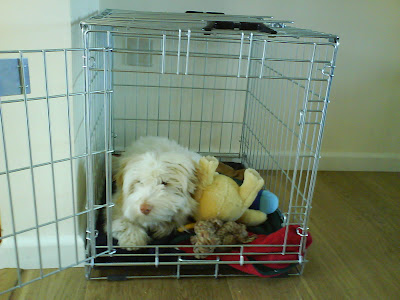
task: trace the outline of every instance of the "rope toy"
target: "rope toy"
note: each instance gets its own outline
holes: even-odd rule
[[[190,240],[193,245],[193,252],[198,254],[194,256],[197,258],[205,258],[211,253],[215,251],[220,252],[225,252],[230,251],[231,248],[227,247],[214,247],[218,245],[234,245],[252,242],[256,237],[256,235],[249,236],[245,225],[231,221],[225,222],[216,218],[214,219],[199,221],[194,225],[195,236],[192,236]]]

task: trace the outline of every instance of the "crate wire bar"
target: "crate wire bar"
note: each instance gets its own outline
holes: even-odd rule
[[[23,83],[23,95],[0,97],[0,163],[1,198],[4,230],[1,240],[11,248],[11,266],[16,269],[17,282],[7,292],[75,265],[85,264],[87,279],[105,279],[110,277],[98,272],[100,267],[143,266],[149,268],[142,274],[125,274],[121,278],[145,278],[203,276],[219,277],[246,275],[221,270],[224,264],[247,264],[243,257],[270,253],[245,252],[243,245],[232,245],[238,252],[240,260],[231,262],[219,260],[229,252],[218,253],[217,260],[195,260],[185,253],[164,253],[163,250],[189,246],[175,245],[155,245],[144,247],[156,251],[150,254],[120,253],[120,246],[115,246],[111,235],[106,236],[106,244],[98,244],[99,229],[96,223],[100,215],[107,216],[106,226],[111,233],[112,187],[112,155],[123,152],[130,143],[142,136],[151,135],[166,136],[203,155],[214,155],[222,161],[239,163],[258,170],[265,180],[265,187],[279,197],[282,226],[287,228],[283,245],[264,245],[279,248],[281,254],[297,254],[296,261],[258,261],[258,264],[297,263],[291,274],[301,274],[307,261],[305,247],[308,234],[308,224],[319,159],[327,108],[339,42],[338,36],[294,27],[293,22],[258,16],[235,16],[191,13],[185,14],[107,10],[99,15],[82,22],[83,48],[0,51],[0,58],[27,58],[30,66],[31,91],[28,95]],[[39,277],[28,282],[23,281],[21,271],[24,267],[21,239],[27,235],[35,241]],[[202,29],[211,21],[260,22],[275,30],[275,34],[256,31],[215,29],[206,32]],[[46,273],[47,257],[44,239],[47,230],[53,231],[57,270]],[[287,245],[288,225],[299,225],[300,244]],[[64,259],[63,236],[67,231],[72,237],[71,260]],[[31,209],[30,222],[22,222],[18,212],[23,198]],[[184,266],[210,265],[210,273],[185,274]],[[132,257],[130,262],[99,262],[99,258]],[[48,205],[44,207],[42,178],[48,182]],[[25,195],[16,191],[18,179],[26,182]],[[20,134],[18,152],[12,134],[16,129]],[[159,276],[156,271],[169,266],[177,268]],[[54,207],[54,215],[44,219],[43,212]],[[134,261],[141,256],[151,257],[147,262]],[[86,254],[80,253],[80,244],[86,245]],[[9,118],[13,114],[18,125]],[[39,143],[38,135],[43,137]]]

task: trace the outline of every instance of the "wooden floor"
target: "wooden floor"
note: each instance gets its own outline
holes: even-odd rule
[[[83,269],[79,268],[68,270],[33,283],[11,293],[0,296],[0,299],[157,299],[244,299],[400,299],[400,173],[330,172],[319,172],[314,198],[310,228],[314,242],[310,249],[308,257],[310,260],[303,275],[280,279],[245,278],[213,279],[174,279],[132,280],[120,282],[94,281],[85,281]],[[15,284],[15,272],[11,270],[0,270],[0,291]],[[38,277],[38,270],[27,270],[23,272],[23,280]]]

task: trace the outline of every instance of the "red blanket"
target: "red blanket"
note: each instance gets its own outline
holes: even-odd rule
[[[243,247],[243,253],[275,253],[273,254],[263,254],[250,256],[245,254],[243,256],[243,261],[298,261],[298,254],[282,254],[285,237],[286,227],[284,227],[273,233],[268,235],[259,235],[254,241],[248,244],[257,245],[278,245],[275,247],[269,247],[265,246],[255,247]],[[278,276],[285,272],[293,266],[291,263],[267,264],[230,264],[230,266],[246,273],[256,275],[262,277],[273,277]],[[298,253],[300,242],[302,237],[297,232],[299,226],[289,225],[287,235],[286,245],[298,245],[296,246],[287,246],[285,253],[290,252],[294,252]],[[232,255],[225,255],[219,256],[220,260],[225,261],[231,261],[240,262],[240,248],[232,250]],[[312,238],[309,232],[306,240],[306,247],[307,249],[312,242]],[[182,247],[182,250],[188,253],[193,253],[193,249],[189,247]],[[207,256],[206,260],[216,260],[218,255]]]

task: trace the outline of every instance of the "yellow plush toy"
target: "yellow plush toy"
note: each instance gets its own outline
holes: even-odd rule
[[[193,198],[200,204],[194,217],[196,221],[204,220],[208,220],[213,218],[217,218],[223,221],[236,221],[244,224],[248,226],[256,226],[261,224],[266,221],[267,217],[265,213],[257,210],[248,209],[255,199],[258,193],[264,185],[264,181],[261,177],[258,172],[253,169],[247,169],[244,173],[244,179],[243,183],[240,187],[234,180],[227,176],[216,173],[218,165],[218,161],[214,156],[201,157],[197,170],[198,184]]]

